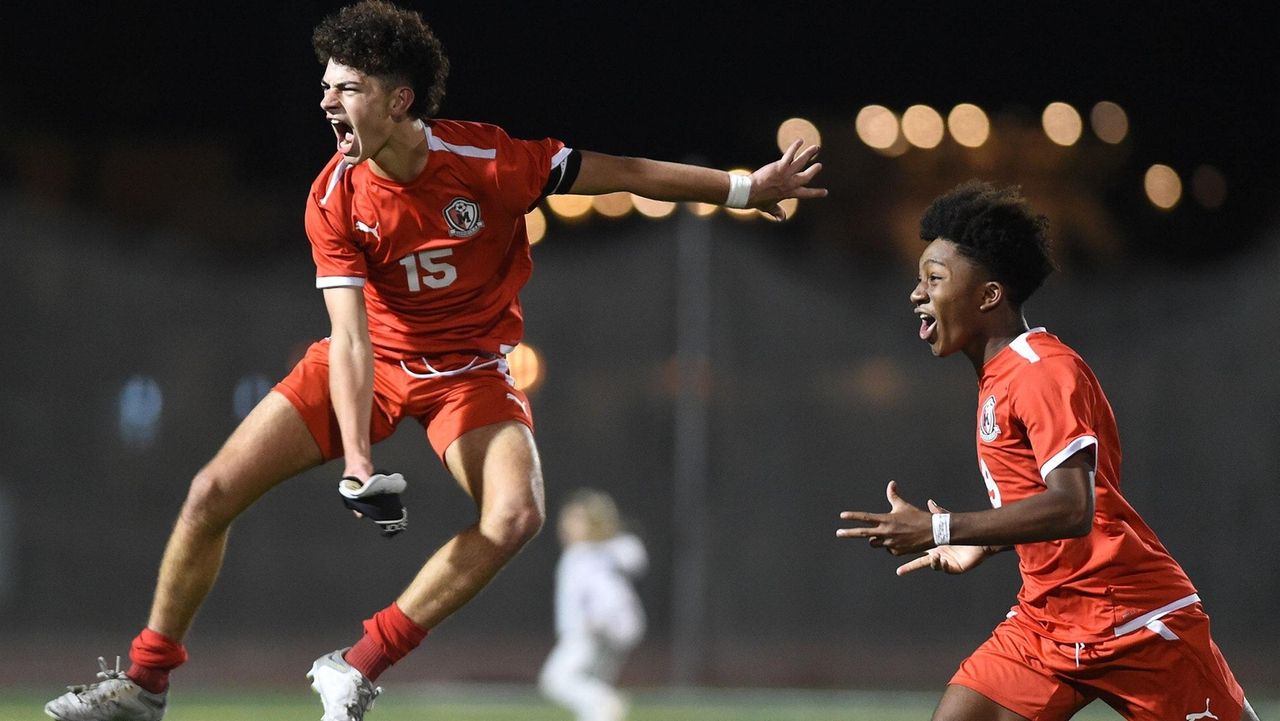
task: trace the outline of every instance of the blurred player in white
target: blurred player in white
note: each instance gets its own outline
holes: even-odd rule
[[[578,721],[620,721],[626,717],[627,704],[614,685],[624,660],[643,637],[646,622],[642,606],[632,581],[647,568],[647,553],[638,537],[623,530],[616,504],[605,492],[581,488],[563,505],[558,522],[558,536],[564,548],[556,573],[555,618],[558,641],[540,673],[539,684],[545,696],[574,712]]]

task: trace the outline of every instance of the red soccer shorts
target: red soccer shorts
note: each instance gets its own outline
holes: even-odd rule
[[[1131,721],[1168,721],[1172,719],[1237,721],[1242,713],[1244,694],[1210,635],[1210,620],[1197,602],[1127,634],[1090,644],[1061,643],[1038,635],[1015,616],[998,625],[989,639],[964,661],[949,683],[964,686],[1033,721],[1058,721],[1066,719],[1095,699],[1101,699]]]
[[[512,382],[504,357],[457,353],[427,358],[432,367],[427,367],[424,360],[407,361],[403,367],[400,362],[374,357],[373,406],[371,417],[370,440],[373,445],[390,436],[404,417],[414,417],[424,426],[429,443],[443,462],[445,451],[451,443],[466,432],[498,422],[514,420],[533,428],[528,399]],[[343,453],[340,430],[330,402],[328,364],[329,342],[325,339],[312,344],[300,362],[274,389],[286,397],[300,413],[326,460],[340,457]],[[458,373],[470,363],[475,367]]]

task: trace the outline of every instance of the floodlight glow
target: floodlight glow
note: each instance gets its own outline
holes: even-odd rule
[[[967,103],[962,103],[955,106],[948,115],[947,124],[953,138],[959,144],[965,147],[974,148],[980,147],[988,140],[990,133],[990,122],[985,112],[978,106]]]
[[[899,124],[896,115],[886,107],[878,105],[870,105],[861,109],[855,118],[855,128],[859,137],[867,146],[879,150],[886,150],[892,147],[899,138]]]
[[[515,383],[515,387],[527,394],[531,394],[539,388],[545,376],[545,362],[540,352],[536,348],[523,341],[507,355],[511,376]]]
[[[1051,141],[1062,146],[1071,146],[1079,140],[1083,129],[1083,122],[1079,113],[1069,104],[1062,102],[1052,102],[1045,109],[1042,115],[1042,123],[1044,131]]]
[[[667,217],[673,213],[677,205],[676,203],[668,201],[655,200],[636,195],[632,197],[632,202],[638,212],[642,215],[655,219]]]
[[[547,226],[546,216],[539,207],[535,207],[525,215],[526,230],[530,245],[534,245],[538,243],[545,237]]]
[[[581,218],[590,212],[593,204],[593,197],[588,195],[561,194],[547,196],[546,201],[548,206],[554,214],[563,219],[570,220]]]
[[[945,132],[944,122],[940,114],[930,106],[917,104],[910,107],[902,114],[902,132],[908,142],[917,147],[924,149],[931,149],[936,147],[943,139]]]
[[[629,192],[622,191],[595,196],[592,201],[592,208],[601,215],[611,218],[620,218],[630,213],[633,208],[632,197]]]
[[[784,151],[797,139],[802,139],[804,146],[821,145],[821,136],[816,126],[806,118],[793,117],[782,122],[778,128],[776,140],[779,150]]]
[[[1117,144],[1123,141],[1127,135],[1129,126],[1128,119],[1125,112],[1118,104],[1108,101],[1102,101],[1094,105],[1090,113],[1090,122],[1095,135],[1104,142],[1111,144]]]
[[[1151,203],[1161,209],[1168,210],[1174,207],[1180,200],[1182,193],[1182,183],[1177,173],[1171,167],[1161,164],[1153,164],[1146,172],[1144,176],[1144,189]]]

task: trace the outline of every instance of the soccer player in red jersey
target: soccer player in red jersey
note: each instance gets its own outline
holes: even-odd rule
[[[1018,553],[1023,584],[1015,606],[986,642],[959,666],[934,713],[934,721],[1050,721],[1066,719],[1099,697],[1128,719],[1148,721],[1205,718],[1233,721],[1257,718],[1210,634],[1209,621],[1192,582],[1120,492],[1120,445],[1113,412],[1093,372],[1073,350],[1042,328],[1028,328],[1021,306],[1052,271],[1043,217],[1036,215],[1017,190],[971,181],[936,199],[921,217],[921,238],[929,243],[919,260],[919,278],[909,298],[920,321],[919,335],[937,357],[961,352],[972,362],[979,380],[976,442],[979,467],[993,510],[950,513],[930,499],[927,512],[901,499],[895,482],[888,483],[889,513],[846,511],[841,518],[859,525],[837,530],[837,537],[864,538],[895,555],[926,553],[898,568],[898,576],[925,568],[956,574],[970,571],[990,555],[1012,548]]]
[[[522,337],[522,314],[517,294],[530,275],[531,261],[524,216],[541,198],[554,193],[599,194],[620,191],[671,201],[697,201],[758,209],[781,220],[781,199],[822,197],[827,191],[808,186],[822,166],[813,162],[818,149],[796,143],[777,160],[744,177],[701,167],[571,149],[558,140],[518,141],[492,125],[435,119],[448,67],[439,43],[420,15],[377,0],[344,7],[317,26],[312,41],[324,69],[321,107],[336,136],[337,152],[315,180],[307,199],[305,224],[331,324],[331,336],[313,345],[293,371],[254,409],[194,480],[166,548],[147,625],[133,641],[128,671],[102,669],[101,682],[73,689],[45,706],[49,716],[67,721],[155,721],[165,714],[169,672],[187,658],[182,642],[219,571],[231,521],[276,484],[330,459],[343,458],[342,496],[351,507],[377,522],[387,536],[403,531],[408,519],[398,499],[404,478],[376,470],[370,449],[407,416],[422,422],[430,445],[477,506],[479,518],[433,554],[395,601],[364,622],[365,634],[350,647],[318,658],[309,674],[325,708],[325,721],[358,721],[380,691],[372,682],[419,643],[431,628],[469,601],[542,528],[545,494],[527,397],[512,383],[505,355]]]

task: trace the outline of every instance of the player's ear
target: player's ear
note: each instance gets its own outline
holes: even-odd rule
[[[412,88],[408,86],[399,86],[394,89],[391,94],[392,100],[390,111],[393,118],[397,120],[403,119],[408,115],[408,111],[412,106],[415,98],[415,94]]]
[[[1002,283],[994,280],[982,283],[982,288],[981,303],[979,307],[981,311],[989,311],[996,308],[1007,299],[1007,292]]]

